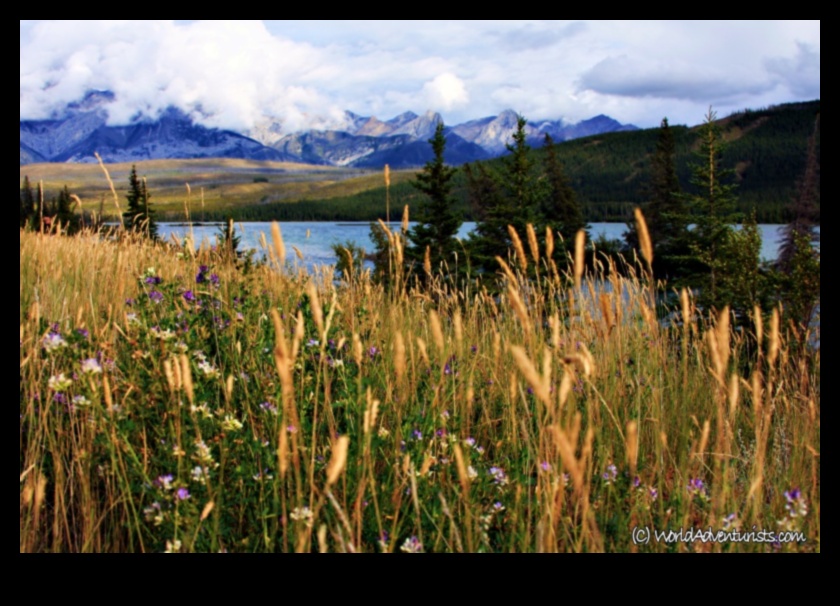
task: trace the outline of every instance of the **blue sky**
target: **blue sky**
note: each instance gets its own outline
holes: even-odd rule
[[[20,119],[44,118],[91,89],[110,89],[118,95],[110,110],[112,123],[122,123],[140,114],[152,115],[174,104],[208,125],[243,130],[278,121],[284,130],[340,127],[344,110],[387,119],[405,111],[439,111],[450,125],[512,109],[533,120],[562,118],[573,123],[602,113],[644,127],[655,126],[666,116],[674,123],[698,124],[711,104],[721,116],[745,108],[820,97],[820,21],[632,21],[610,20],[368,21],[306,20],[195,21],[20,21]]]

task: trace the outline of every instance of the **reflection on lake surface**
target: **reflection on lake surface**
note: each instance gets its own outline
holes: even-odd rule
[[[303,255],[307,266],[318,265],[332,265],[337,261],[331,246],[335,244],[350,241],[370,252],[374,249],[370,236],[370,223],[297,222],[280,224],[284,240],[287,247],[290,262],[294,262],[295,256],[292,246],[298,248]],[[241,239],[241,250],[256,249],[260,254],[260,234],[265,234],[267,241],[271,242],[270,223],[236,223],[237,232]],[[781,238],[780,225],[759,225],[762,237],[762,259],[773,260],[777,259]],[[627,226],[619,223],[591,223],[589,232],[594,240],[603,235],[608,239],[622,239]],[[180,242],[190,233],[190,227],[182,224],[160,223],[159,228],[160,237],[167,239],[173,236]],[[193,226],[194,239],[198,246],[205,239],[213,245],[219,232],[220,225]],[[476,223],[464,223],[458,236],[465,240],[475,228]],[[400,224],[394,224],[393,228],[398,229]]]

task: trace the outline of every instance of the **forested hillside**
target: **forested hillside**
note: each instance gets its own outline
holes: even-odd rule
[[[728,145],[723,154],[722,166],[735,169],[739,210],[746,212],[756,209],[759,222],[778,223],[786,221],[784,208],[792,196],[805,167],[807,142],[820,109],[820,100],[807,103],[790,104],[759,110],[749,110],[720,120]],[[658,137],[657,128],[595,136],[558,144],[557,153],[583,206],[588,221],[625,221],[631,216],[633,207],[645,202],[651,157]],[[385,190],[381,188],[346,197],[238,208],[233,212],[237,220],[368,220],[385,216]],[[693,151],[698,144],[696,127],[672,126],[677,150],[677,169],[683,189],[688,189]],[[391,189],[392,208],[410,204],[417,200],[417,191],[405,183]],[[455,195],[466,218],[473,217],[467,202],[466,179],[463,171],[459,171],[455,183]],[[540,166],[542,150],[534,149],[532,166]],[[486,163],[491,167],[498,167],[499,159]]]

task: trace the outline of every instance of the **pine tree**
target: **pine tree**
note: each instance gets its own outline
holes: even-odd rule
[[[453,185],[452,181],[457,171],[444,163],[444,155],[446,142],[443,123],[438,123],[433,139],[428,140],[434,152],[434,159],[428,162],[411,184],[426,196],[421,202],[416,216],[417,224],[409,233],[408,237],[410,242],[409,257],[415,264],[423,264],[428,247],[431,265],[434,271],[438,271],[442,264],[451,262],[457,246],[455,238],[462,223],[460,215],[453,210],[455,202],[452,196]]]
[[[35,199],[31,184],[28,176],[25,176],[23,184],[20,191],[20,227],[25,228],[32,225],[35,212]]]
[[[71,194],[66,184],[65,187],[61,190],[52,210],[51,214],[53,221],[59,223],[65,232],[71,234],[79,230],[80,219],[73,211],[73,202]]]
[[[817,152],[817,141],[820,129],[820,119],[819,114],[816,119],[814,130],[809,140],[805,173],[799,185],[799,192],[791,205],[793,220],[784,228],[778,268],[782,275],[782,296],[786,317],[804,334],[812,319],[821,297],[820,276],[820,252],[812,245],[819,240],[819,234],[816,230],[816,224],[819,213],[820,189],[820,168]]]
[[[494,173],[479,164],[478,173],[467,168],[469,196],[477,211],[478,219],[476,229],[469,242],[470,251],[474,265],[489,273],[497,270],[496,255],[505,258],[512,243],[507,226],[513,226],[522,237],[528,223],[533,223],[536,217],[539,198],[529,156],[530,147],[527,143],[525,129],[527,122],[524,117],[519,116],[512,143],[507,145],[509,155],[502,159],[502,170],[498,173]]]
[[[645,193],[649,200],[642,208],[656,252],[654,264],[654,273],[659,277],[667,277],[680,273],[679,259],[687,255],[688,224],[686,218],[686,210],[676,169],[676,150],[674,138],[666,117],[661,123],[659,135],[654,153],[651,159],[651,177]],[[634,221],[628,226],[629,230],[624,239],[631,248],[638,249],[638,238]]]
[[[157,239],[157,226],[153,217],[154,211],[150,209],[148,192],[145,180],[139,180],[135,164],[132,168],[129,178],[129,191],[127,195],[128,209],[123,215],[124,221],[128,230],[143,234],[150,239]]]
[[[548,191],[540,203],[540,218],[539,231],[542,232],[544,227],[550,227],[561,235],[566,245],[566,250],[571,250],[574,245],[576,233],[587,228],[581,207],[559,160],[554,142],[550,135],[546,134],[544,147],[545,153],[544,168]]]
[[[805,173],[799,185],[798,192],[790,206],[792,220],[783,228],[783,238],[780,250],[779,267],[784,273],[789,274],[791,269],[791,264],[797,253],[797,241],[801,238],[807,239],[811,248],[811,242],[819,242],[819,235],[816,229],[820,198],[820,166],[817,154],[817,140],[820,129],[820,119],[819,114],[816,119],[813,132],[809,140]]]
[[[721,130],[716,121],[716,113],[710,109],[700,130],[700,145],[696,153],[697,161],[693,167],[692,184],[698,192],[686,197],[691,215],[686,221],[691,220],[696,224],[690,235],[690,253],[688,261],[701,269],[693,277],[695,285],[701,288],[701,301],[714,308],[719,309],[729,303],[723,299],[719,286],[723,273],[729,270],[725,253],[728,242],[733,232],[733,225],[739,222],[739,216],[736,212],[735,186],[725,183],[735,172],[721,167],[721,158],[724,147]]]

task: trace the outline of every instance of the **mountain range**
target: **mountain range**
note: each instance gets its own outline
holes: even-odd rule
[[[421,166],[433,156],[428,142],[442,118],[438,113],[428,112],[422,115],[407,112],[387,121],[346,112],[343,126],[333,130],[310,130],[284,135],[281,122],[266,120],[251,130],[242,133],[204,127],[180,110],[172,107],[154,119],[140,117],[126,125],[109,125],[107,106],[115,100],[112,92],[90,92],[79,102],[68,105],[64,111],[47,120],[20,120],[20,165],[42,162],[96,162],[94,154],[98,152],[105,162],[131,162],[154,159],[233,158],[293,162],[344,167],[379,168],[387,164],[396,169]],[[509,109],[501,114],[446,128],[446,161],[453,165],[502,156],[516,129],[518,115]],[[635,126],[622,124],[611,118],[603,115],[575,124],[558,121],[529,122],[526,131],[529,143],[535,147],[541,146],[546,133],[559,142],[602,133],[637,130]]]

